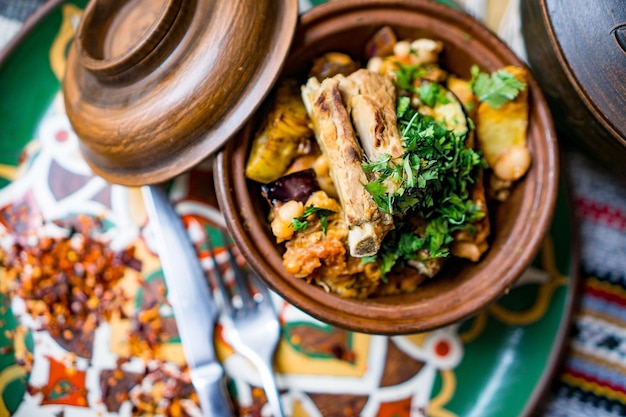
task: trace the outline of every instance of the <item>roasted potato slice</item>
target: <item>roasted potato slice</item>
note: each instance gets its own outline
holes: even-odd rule
[[[497,109],[484,102],[479,104],[476,115],[476,129],[478,144],[484,155],[486,161],[498,178],[507,181],[515,181],[522,177],[527,171],[531,163],[531,156],[526,143],[529,117],[528,88],[523,88],[514,100],[507,102]],[[521,82],[526,83],[528,75],[526,69],[520,67],[508,66],[503,69],[508,71]]]

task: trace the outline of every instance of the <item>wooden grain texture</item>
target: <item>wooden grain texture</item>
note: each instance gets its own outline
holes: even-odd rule
[[[591,5],[586,0],[527,0],[521,2],[522,27],[528,53],[529,62],[550,106],[561,138],[579,146],[626,179],[626,3],[622,0],[598,0]]]
[[[277,245],[266,220],[268,208],[262,196],[259,185],[245,179],[244,168],[255,126],[263,115],[255,116],[218,155],[215,166],[218,199],[229,229],[249,264],[259,273],[266,283],[293,305],[325,322],[356,331],[380,334],[399,334],[426,331],[452,323],[472,315],[502,295],[515,281],[534,258],[551,222],[558,188],[558,161],[556,135],[548,107],[536,82],[531,76],[528,81],[530,110],[528,145],[533,156],[533,164],[525,178],[518,183],[507,202],[493,209],[491,247],[480,263],[454,262],[434,279],[427,281],[416,293],[381,297],[365,300],[339,298],[288,274],[282,265],[282,248]],[[390,25],[401,39],[413,39],[424,36],[440,40],[444,43],[443,66],[462,77],[470,77],[470,65],[477,64],[490,72],[509,64],[524,65],[506,45],[468,15],[433,2],[424,0],[343,0],[324,4],[309,11],[300,20],[284,74],[295,77],[306,73],[314,58],[328,51],[345,52],[365,63],[364,44],[382,25]]]
[[[92,0],[86,9],[68,58],[68,67],[63,86],[68,116],[79,138],[83,155],[94,171],[111,182],[127,185],[143,185],[167,180],[197,164],[218,148],[233,134],[258,106],[273,84],[282,66],[290,45],[297,18],[297,0],[272,1],[138,0],[123,2],[112,0]]]

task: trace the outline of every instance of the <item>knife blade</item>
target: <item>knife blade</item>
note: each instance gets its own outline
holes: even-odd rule
[[[204,417],[229,417],[233,415],[230,401],[225,388],[224,371],[216,356],[213,341],[214,326],[218,316],[218,309],[212,297],[206,276],[182,220],[175,210],[164,188],[159,185],[147,185],[142,187],[142,193],[165,280],[168,298],[173,310],[185,358],[189,368],[192,383],[197,392]]]

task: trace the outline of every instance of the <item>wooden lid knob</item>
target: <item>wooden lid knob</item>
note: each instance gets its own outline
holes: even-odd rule
[[[104,80],[112,78],[128,78],[140,74],[158,64],[165,56],[167,45],[172,41],[176,42],[174,30],[184,30],[188,20],[182,19],[179,13],[186,10],[180,6],[183,0],[142,0],[126,3],[113,0],[96,0],[86,9],[78,31],[76,43],[77,55],[81,65],[100,79]],[[184,26],[176,28],[175,23]]]

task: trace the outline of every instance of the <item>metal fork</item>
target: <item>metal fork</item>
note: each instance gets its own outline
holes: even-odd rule
[[[280,400],[280,396],[273,371],[273,358],[280,336],[280,324],[267,288],[251,270],[244,271],[237,263],[229,238],[224,231],[220,229],[221,234],[230,267],[234,275],[235,291],[231,292],[227,287],[224,277],[216,261],[214,269],[216,279],[222,299],[226,322],[231,331],[229,340],[234,350],[253,363],[259,373],[268,402],[272,410],[274,417],[284,417]],[[217,260],[215,249],[208,238],[207,245],[212,259]],[[252,293],[251,282],[256,291]]]

